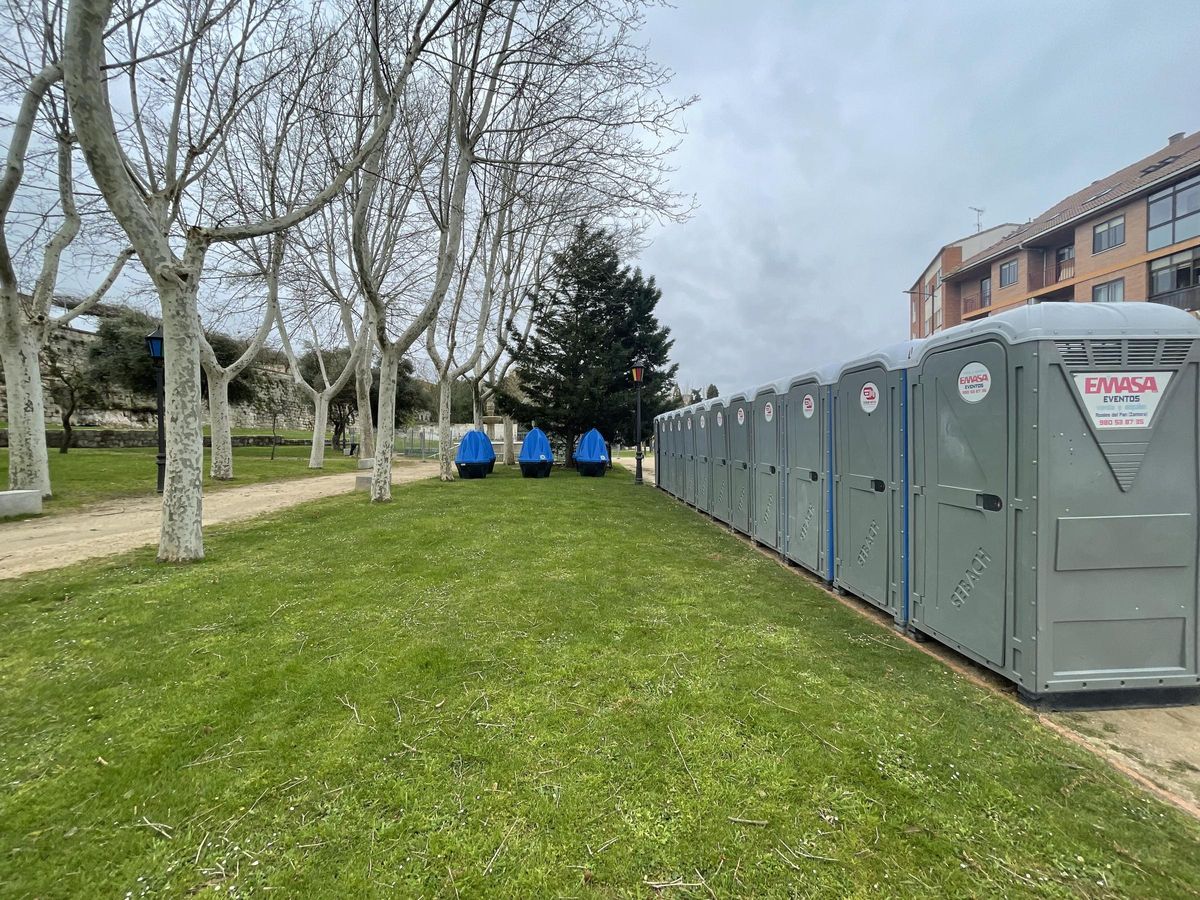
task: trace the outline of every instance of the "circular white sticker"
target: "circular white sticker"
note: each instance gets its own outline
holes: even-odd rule
[[[717,418],[717,423],[718,427],[723,427],[723,412],[718,411]]]
[[[813,396],[810,394],[806,394],[802,400],[802,413],[805,418],[810,418],[814,415],[815,409],[815,402]]]
[[[976,403],[981,401],[986,397],[990,390],[991,377],[989,369],[983,364],[978,362],[971,362],[964,366],[958,375],[958,391],[963,400],[969,403]]]
[[[767,401],[764,406],[764,415],[765,421],[769,423],[773,420],[774,410],[773,404],[771,401]]]
[[[703,431],[706,427],[706,417],[702,414],[699,418],[700,427]]]
[[[871,382],[867,382],[862,387],[860,393],[860,404],[862,409],[869,414],[875,410],[879,403],[879,392],[875,383]]]
[[[744,408],[739,407],[737,411],[737,421],[739,426],[744,425],[745,415]]]

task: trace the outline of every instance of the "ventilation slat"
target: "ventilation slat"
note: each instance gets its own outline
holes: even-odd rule
[[[1163,340],[1159,364],[1175,366],[1181,365],[1185,360],[1193,346],[1193,341],[1188,339],[1177,339],[1173,340]]]
[[[1081,340],[1056,342],[1055,346],[1068,369],[1095,368],[1151,368],[1162,365],[1176,368],[1185,362],[1195,342],[1191,339],[1132,339],[1125,341],[1115,340],[1093,341]]]

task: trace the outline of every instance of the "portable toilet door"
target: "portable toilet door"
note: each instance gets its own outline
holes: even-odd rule
[[[669,493],[669,415],[664,412],[657,420],[654,464],[656,485],[665,492]]]
[[[766,385],[756,390],[753,402],[752,466],[754,483],[752,535],[753,539],[775,550],[783,548],[780,523],[783,487],[782,433],[783,415],[780,398],[783,394],[777,385]]]
[[[683,438],[684,468],[684,487],[683,500],[690,505],[695,505],[696,460],[695,445],[695,411],[692,407],[684,411],[683,419],[684,423]]]
[[[953,329],[930,339],[912,376],[914,525],[912,626],[1009,677],[1027,695],[1200,686],[1197,658],[1198,603],[1197,570],[1200,452],[1197,447],[1200,325],[1184,312],[1152,303],[1048,304],[1026,307]]]
[[[730,493],[729,426],[729,416],[726,403],[722,398],[713,401],[709,409],[711,505],[709,510],[713,517],[727,524],[731,521]]]
[[[665,420],[660,414],[654,417],[654,486],[662,490],[662,458],[664,458],[664,454],[662,454],[662,434],[664,431],[662,424]]]
[[[683,412],[677,412],[674,418],[674,427],[675,431],[674,442],[675,449],[674,462],[675,487],[674,494],[679,499],[683,499],[686,481],[685,469],[686,463],[686,457],[684,452],[683,419]]]
[[[744,392],[731,396],[728,406],[728,418],[730,485],[730,525],[739,532],[749,535],[751,526],[751,508],[753,491],[751,466],[753,403]]]
[[[677,411],[672,417],[672,494],[678,499],[682,499],[684,482],[684,464],[682,426],[682,413]]]
[[[785,436],[784,445],[785,507],[784,552],[786,557],[821,577],[830,577],[828,551],[832,535],[832,510],[826,499],[831,480],[828,452],[827,425],[830,419],[827,385],[816,372],[795,377],[789,382],[783,403]]]
[[[907,481],[904,468],[907,432],[905,392],[908,368],[920,342],[912,341],[886,349],[843,366],[833,390],[835,489],[835,586],[892,613],[900,626],[906,625],[905,581],[903,543],[907,532],[905,518]]]
[[[661,468],[660,485],[666,493],[673,496],[673,446],[672,413],[665,413],[662,418],[662,433],[659,447],[657,449],[657,457],[655,461],[656,470]]]
[[[698,410],[695,416],[696,483],[695,500],[696,508],[702,512],[709,513],[711,506],[711,453],[708,404],[704,404]]]

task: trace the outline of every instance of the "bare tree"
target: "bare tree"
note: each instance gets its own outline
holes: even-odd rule
[[[206,202],[220,148],[249,102],[273,89],[278,75],[306,63],[305,47],[317,43],[339,50],[354,39],[354,22],[326,22],[318,12],[307,17],[284,0],[256,3],[251,0],[168,0],[145,7],[132,0],[122,0],[122,14],[113,21],[113,0],[72,0],[66,22],[64,53],[66,86],[79,140],[93,178],[153,282],[163,309],[167,405],[167,467],[158,558],[165,561],[202,559],[202,423],[200,383],[201,332],[196,299],[207,253],[214,244],[253,240],[299,225],[333,199],[357,170],[377,150],[391,126],[404,87],[418,57],[457,3],[447,0],[443,13],[432,16],[435,0],[424,0],[419,9],[395,11],[408,28],[403,56],[389,84],[379,42],[369,42],[372,64],[382,86],[373,117],[363,124],[360,143],[349,159],[324,161],[329,175],[307,202],[282,215],[232,223],[212,215]],[[106,90],[111,55],[123,59],[129,113],[119,129]],[[360,54],[344,52],[337,56],[350,66]]]
[[[45,401],[39,358],[54,329],[89,311],[107,294],[133,252],[120,252],[95,290],[56,318],[52,314],[64,256],[80,234],[82,224],[76,196],[78,179],[74,170],[74,140],[68,105],[62,91],[62,3],[44,3],[37,9],[10,5],[6,30],[13,42],[0,55],[0,81],[21,97],[10,134],[4,171],[0,179],[0,362],[3,366],[8,414],[9,464],[8,488],[40,491],[44,497],[52,496],[45,433]],[[52,162],[34,169],[38,188],[48,188],[57,201],[57,209],[39,209],[35,203],[25,210],[34,219],[19,225],[13,221],[14,203],[27,177],[37,133],[44,135]],[[28,288],[22,286],[21,268],[30,272]]]
[[[319,308],[315,310],[302,302],[290,305],[298,327],[307,330],[310,341],[310,348],[316,359],[317,373],[312,383],[305,378],[302,368],[293,348],[289,333],[292,329],[281,310],[277,315],[277,328],[294,382],[314,403],[313,430],[309,463],[309,468],[322,468],[324,464],[325,435],[327,430],[330,403],[356,373],[359,358],[367,351],[372,337],[369,330],[369,321],[364,317],[357,333],[351,334],[348,346],[349,354],[340,361],[341,370],[331,373],[323,347],[330,348],[337,347],[337,338],[323,337],[316,323]],[[340,309],[331,331],[340,337],[345,323],[342,313],[349,317],[353,311]]]
[[[439,73],[445,80],[447,99],[442,116],[433,115],[430,121],[439,122],[434,188],[423,192],[438,242],[431,287],[423,304],[412,315],[404,315],[395,336],[388,327],[405,295],[386,286],[393,260],[372,241],[375,193],[379,190],[384,152],[380,146],[366,166],[354,218],[353,247],[362,290],[371,305],[381,355],[378,422],[371,492],[372,503],[391,499],[391,465],[394,446],[394,421],[398,368],[401,358],[434,320],[450,288],[461,248],[468,187],[477,149],[495,111],[511,49],[518,0],[507,0],[499,13],[493,0],[473,0],[457,7],[446,53],[440,59]],[[410,159],[425,159],[419,122],[405,130]],[[417,187],[426,187],[422,179],[408,182],[399,195],[406,209]]]

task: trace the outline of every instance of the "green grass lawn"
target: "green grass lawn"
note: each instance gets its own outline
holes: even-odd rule
[[[76,448],[65,455],[51,450],[49,457],[53,498],[44,504],[45,513],[51,514],[102,501],[154,495],[156,486],[156,450],[151,447],[107,450]],[[234,481],[216,482],[208,477],[209,451],[205,450],[205,490],[209,491],[261,482],[289,479],[354,470],[357,461],[327,447],[323,470],[308,469],[309,448],[305,446],[276,446],[276,459],[271,460],[271,447],[234,447]],[[0,485],[8,485],[8,449],[0,449]]]
[[[45,897],[182,896],[209,887],[237,897],[271,890],[285,897],[654,897],[656,883],[668,897],[1195,896],[1200,880],[1200,825],[1131,786],[1095,758],[1049,733],[1007,701],[976,687],[651,488],[632,487],[628,474],[588,480],[558,470],[546,481],[499,473],[483,481],[423,482],[397,490],[393,504],[374,508],[353,494],[311,504],[253,525],[211,530],[204,564],[164,568],[150,550],[0,585],[0,770],[0,895]]]

